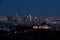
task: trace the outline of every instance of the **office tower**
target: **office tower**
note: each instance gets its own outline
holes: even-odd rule
[[[29,15],[30,21],[31,22],[32,17],[33,16]]]
[[[19,21],[18,20],[18,13],[16,13],[15,22]]]
[[[36,23],[38,18],[36,17],[35,17],[35,21]]]

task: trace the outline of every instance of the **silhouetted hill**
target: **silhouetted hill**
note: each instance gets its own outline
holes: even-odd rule
[[[60,31],[57,31],[57,30],[50,30],[50,29],[40,29],[40,30],[35,30],[30,32],[24,32],[24,33],[12,33],[10,32],[11,34],[8,34],[8,32],[5,31],[3,31],[2,30],[0,31],[0,40],[59,40],[60,39]],[[3,34],[1,35],[1,34]],[[7,34],[6,33],[7,33]],[[8,35],[7,34],[8,34]]]

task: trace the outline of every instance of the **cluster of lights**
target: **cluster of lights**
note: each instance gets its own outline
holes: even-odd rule
[[[33,29],[43,29],[41,28],[45,29],[49,29],[50,28],[46,25],[42,26],[33,26]]]

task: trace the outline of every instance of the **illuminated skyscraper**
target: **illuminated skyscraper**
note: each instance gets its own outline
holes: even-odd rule
[[[15,22],[19,21],[18,20],[18,13],[16,13]]]
[[[38,18],[36,16],[35,18],[35,22],[36,22]]]
[[[31,22],[32,17],[33,16],[29,15],[30,21]]]

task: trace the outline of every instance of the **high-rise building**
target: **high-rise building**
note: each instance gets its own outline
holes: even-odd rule
[[[32,17],[33,16],[29,15],[30,21],[31,22]]]
[[[38,18],[36,16],[34,19],[35,23],[36,22]]]

